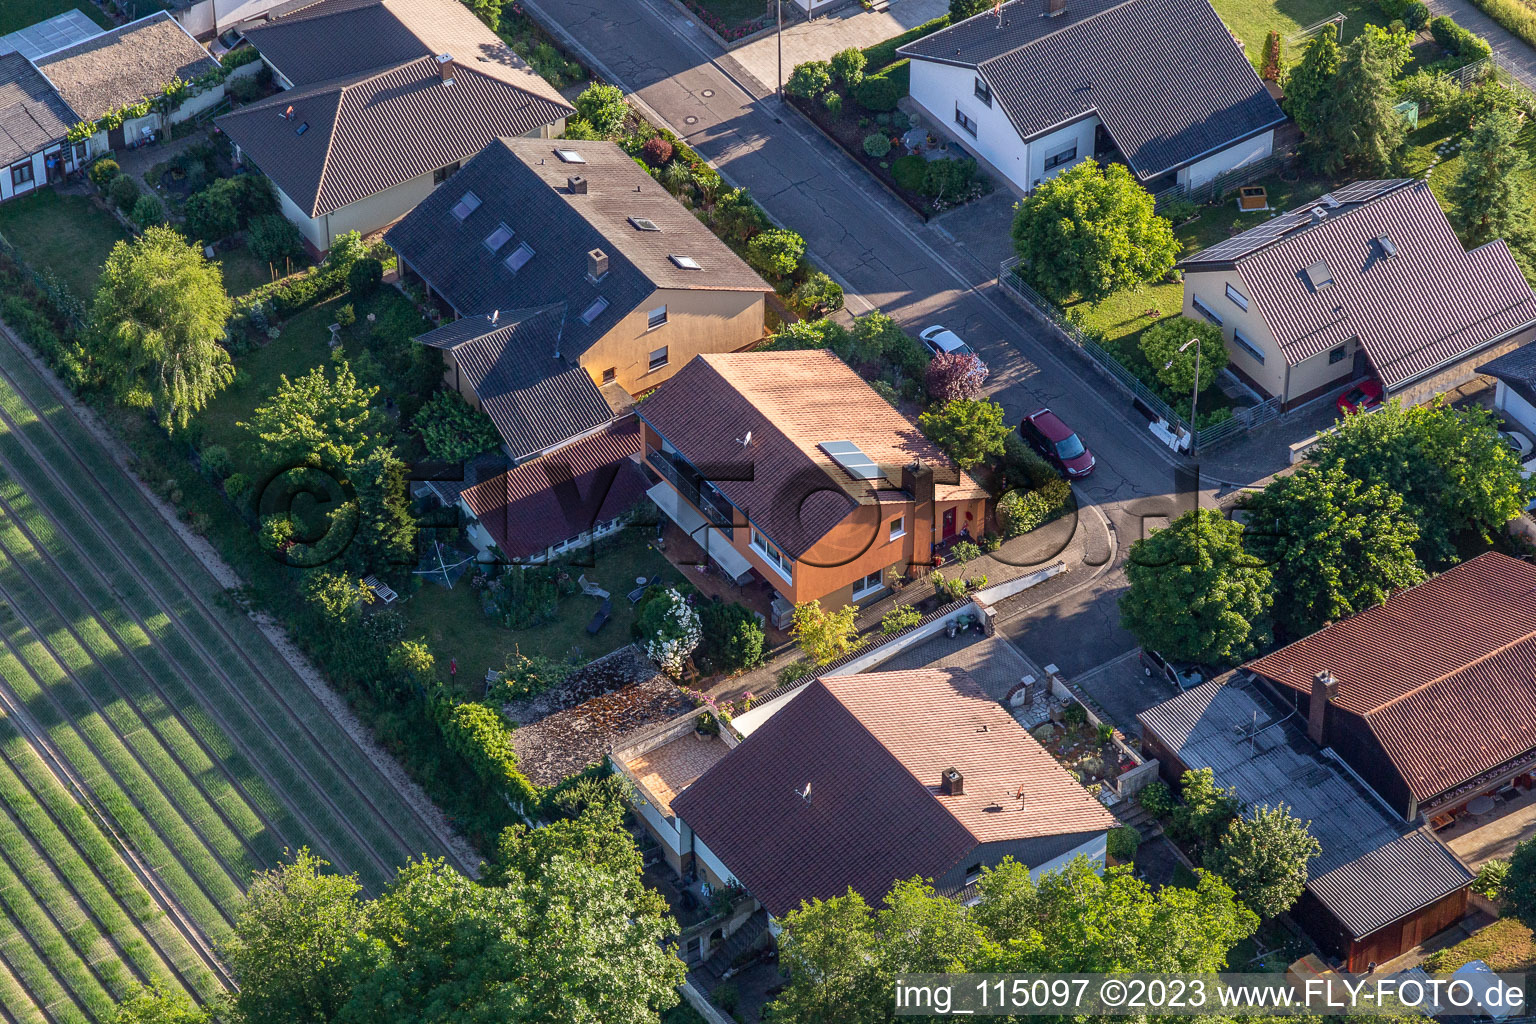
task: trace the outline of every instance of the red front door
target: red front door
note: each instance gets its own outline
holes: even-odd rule
[[[947,540],[956,534],[956,509],[952,507],[944,511],[942,526],[942,540]]]

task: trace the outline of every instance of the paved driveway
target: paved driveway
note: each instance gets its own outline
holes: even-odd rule
[[[1133,648],[1094,669],[1073,677],[1074,681],[1107,711],[1115,725],[1128,735],[1140,736],[1140,727],[1136,720],[1137,714],[1177,696],[1178,691],[1169,683],[1158,677],[1149,678],[1144,675],[1137,658],[1138,648]]]

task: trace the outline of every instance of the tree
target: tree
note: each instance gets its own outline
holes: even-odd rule
[[[864,641],[858,636],[855,621],[858,606],[848,605],[831,612],[823,610],[818,599],[797,604],[793,612],[790,633],[805,654],[818,666],[827,664],[861,647]]]
[[[689,656],[698,646],[702,638],[702,629],[699,615],[676,588],[669,588],[644,605],[638,618],[638,625],[646,652],[672,678],[681,678]]]
[[[766,639],[763,628],[752,611],[739,603],[705,602],[700,611],[702,631],[702,653],[712,671],[736,672],[755,666],[761,661]]]
[[[1144,330],[1140,342],[1140,348],[1159,379],[1171,392],[1180,397],[1188,397],[1195,382],[1196,346],[1192,345],[1182,352],[1178,350],[1193,338],[1198,338],[1199,390],[1202,394],[1213,385],[1218,374],[1229,362],[1220,327],[1205,321],[1178,316],[1160,320]]]
[[[1129,586],[1119,603],[1122,626],[1135,635],[1140,643],[1172,660],[1227,665],[1244,659],[1269,642],[1268,613],[1272,599],[1270,571],[1243,551],[1243,526],[1214,511],[1197,509],[1180,516],[1168,526],[1133,544],[1125,569]]]
[[[865,54],[856,47],[849,47],[834,54],[829,61],[830,71],[834,79],[850,89],[856,87],[862,79],[867,60]]]
[[[333,472],[350,472],[384,442],[382,417],[371,404],[379,388],[361,386],[344,360],[330,376],[322,365],[293,380],[282,374],[276,393],[264,404],[254,408],[250,421],[238,424],[252,434],[264,464],[277,468],[306,465],[326,468]]]
[[[134,985],[119,1002],[107,1018],[107,1024],[209,1024],[211,1017],[209,1010],[195,1006],[185,994],[160,988]]]
[[[1272,30],[1267,33],[1263,51],[1261,78],[1267,81],[1279,82],[1282,59],[1282,45],[1279,31]]]
[[[1278,478],[1248,501],[1251,516],[1244,536],[1249,551],[1269,567],[1274,579],[1274,617],[1278,626],[1291,638],[1306,636],[1328,622],[1338,620],[1383,602],[1395,591],[1424,581],[1413,545],[1419,538],[1419,526],[1405,509],[1402,496],[1381,485],[1362,483],[1335,464],[1324,470],[1308,464],[1292,475]]]
[[[1284,81],[1284,103],[1285,111],[1305,135],[1310,136],[1317,131],[1325,116],[1325,107],[1343,58],[1337,40],[1337,26],[1329,22],[1309,41],[1299,62],[1286,73]]]
[[[369,927],[371,909],[359,896],[361,888],[355,876],[329,873],[329,863],[301,848],[290,863],[257,873],[241,902],[232,938],[221,951],[241,983],[233,1002],[244,1024],[320,1024],[334,1020],[346,999],[351,985],[349,949],[354,938]]]
[[[1185,771],[1181,779],[1180,802],[1173,808],[1170,818],[1170,834],[1181,843],[1199,845],[1208,849],[1224,835],[1230,824],[1243,812],[1243,804],[1232,787],[1224,789],[1216,785],[1213,771],[1209,768]]]
[[[803,238],[795,232],[783,229],[770,229],[758,233],[748,244],[748,258],[754,267],[775,278],[784,278],[794,273],[805,253],[805,244]]]
[[[994,7],[994,0],[950,0],[949,9],[950,24],[952,24],[990,10]]]
[[[1336,174],[1346,169],[1365,175],[1385,173],[1392,165],[1406,135],[1406,122],[1394,108],[1397,98],[1394,80],[1406,61],[1406,49],[1395,34],[1370,32],[1368,28],[1348,44],[1339,70],[1321,104],[1321,119],[1306,140],[1312,164],[1323,174]]]
[[[303,252],[303,243],[297,228],[291,221],[279,214],[267,214],[256,218],[251,224],[247,236],[247,243],[253,255],[260,261],[272,264],[282,264],[286,259],[299,257]]]
[[[1311,462],[1323,469],[1336,466],[1368,486],[1379,485],[1403,498],[1404,511],[1420,528],[1416,549],[1420,561],[1431,570],[1440,570],[1455,561],[1457,536],[1468,534],[1488,538],[1518,516],[1536,493],[1536,487],[1522,479],[1519,460],[1498,435],[1493,414],[1477,406],[1453,407],[1442,400],[1430,405],[1404,407],[1395,401],[1370,416],[1349,416],[1310,452]]]
[[[1124,165],[1114,163],[1105,168],[1088,158],[1063,173],[1045,180],[1017,205],[1012,234],[1015,249],[1023,261],[1025,278],[1048,297],[1061,302],[1075,295],[1094,305],[1118,290],[1134,288],[1165,275],[1173,266],[1180,249],[1169,221],[1155,214],[1153,199]]]
[[[428,454],[434,459],[451,462],[464,461],[499,444],[499,435],[493,423],[484,412],[469,405],[457,391],[438,390],[419,411],[413,422],[420,432]]]
[[[782,1024],[822,1024],[829,1021],[850,1024],[884,1020],[890,992],[881,968],[882,944],[875,928],[873,913],[863,897],[850,889],[847,895],[803,904],[785,917],[779,950],[780,968],[788,972],[789,980],[773,1006],[773,1019]]]
[[[919,417],[919,426],[923,433],[948,454],[961,469],[967,469],[983,461],[986,457],[1003,455],[1004,441],[1011,428],[1004,422],[1004,411],[1000,405],[992,401],[960,399],[946,402],[942,405],[924,412]]]
[[[91,340],[108,369],[120,399],[132,407],[150,409],[168,431],[186,427],[192,415],[234,378],[234,369],[222,344],[232,309],[220,270],[172,228],[158,225],[149,227],[138,240],[118,242],[110,252],[102,271],[91,314]]]
[[[365,298],[375,293],[382,283],[383,267],[381,261],[370,256],[364,256],[353,262],[347,273],[348,290],[357,298]]]
[[[387,657],[388,666],[398,677],[415,685],[424,687],[436,681],[435,672],[435,658],[428,644],[423,640],[400,640],[391,648]]]
[[[465,5],[471,9],[493,33],[498,31],[501,12],[506,0],[464,0]]]
[[[158,197],[152,194],[146,194],[139,197],[133,205],[130,216],[134,223],[143,228],[162,223],[164,219],[163,207]]]
[[[851,336],[847,329],[829,318],[812,321],[797,321],[785,324],[773,335],[768,347],[775,351],[804,350],[828,348],[836,352],[847,352],[851,343]]]
[[[622,89],[614,85],[594,83],[582,92],[574,102],[577,117],[587,125],[601,138],[612,138],[622,130],[629,111]]]
[[[624,827],[625,808],[617,792],[606,792],[603,797],[587,803],[575,817],[561,818],[537,829],[521,823],[506,828],[499,838],[496,857],[489,876],[495,884],[538,875],[543,866],[558,856],[567,856],[621,877],[639,877],[643,868],[643,858],[631,835]],[[612,782],[620,777],[610,775],[605,781]]]
[[[1536,930],[1536,839],[1529,839],[1516,846],[1510,858],[1509,868],[1502,883],[1500,896],[1505,913],[1516,918],[1527,927]]]
[[[925,375],[926,390],[931,400],[941,403],[958,400],[975,400],[981,398],[983,385],[988,375],[987,368],[976,355],[943,352],[932,358]]]
[[[1524,149],[1516,143],[1522,123],[1508,111],[1494,111],[1479,119],[1464,150],[1462,167],[1449,192],[1453,218],[1468,247],[1481,246],[1492,240],[1527,234],[1533,218],[1531,199],[1523,177],[1530,164]]]
[[[1321,853],[1320,844],[1310,831],[1310,825],[1294,817],[1284,805],[1259,807],[1250,814],[1233,820],[1216,846],[1206,853],[1205,866],[1219,875],[1232,887],[1237,899],[1263,919],[1271,919],[1290,909],[1302,893],[1307,879],[1307,863]]]
[[[790,95],[807,100],[813,99],[831,86],[833,69],[829,61],[813,60],[796,65],[784,85],[784,91]]]
[[[360,607],[373,601],[373,592],[360,578],[349,574],[323,569],[308,572],[304,578],[303,590],[306,598],[330,625],[350,621],[356,616]]]
[[[382,571],[412,566],[416,563],[417,522],[411,509],[407,468],[390,448],[377,448],[370,452],[356,470],[356,530],[346,552],[350,564],[360,570]]]
[[[234,204],[225,190],[208,188],[187,198],[184,209],[188,231],[193,238],[210,244],[218,242],[236,233],[239,229],[239,220]],[[124,176],[122,180],[131,180]]]

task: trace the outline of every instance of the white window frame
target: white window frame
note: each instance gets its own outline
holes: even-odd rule
[[[958,103],[955,107],[954,122],[967,132],[974,138],[978,136],[978,127],[977,122],[962,110]]]
[[[863,577],[854,583],[851,596],[855,601],[884,589],[883,570],[878,570]]]
[[[19,189],[23,186],[34,187],[36,183],[35,178],[35,169],[30,156],[24,160],[10,166],[9,168],[11,179],[12,189]],[[26,178],[18,180],[18,172],[25,172]]]
[[[1242,351],[1261,365],[1265,363],[1265,353],[1249,339],[1243,336],[1241,330],[1234,328],[1233,341]]]
[[[1220,315],[1204,303],[1197,294],[1192,294],[1191,299],[1191,303],[1193,308],[1209,321],[1218,326],[1222,326],[1224,322]]]
[[[1245,311],[1249,311],[1249,299],[1227,282],[1225,286],[1225,294],[1228,299]]]
[[[654,330],[666,325],[668,322],[668,307],[665,305],[647,311],[648,325],[647,330]]]
[[[755,526],[751,526],[751,535],[750,546],[762,556],[763,560],[788,582],[793,583],[793,561],[767,539]],[[781,564],[780,560],[788,565]]]
[[[1078,144],[1074,141],[1070,146],[1050,155],[1044,159],[1043,170],[1051,170],[1077,159]]]
[[[649,356],[648,373],[657,371],[666,367],[669,363],[669,346],[664,346],[651,352]]]
[[[894,541],[906,536],[905,519],[903,515],[890,521],[888,533],[888,542]]]

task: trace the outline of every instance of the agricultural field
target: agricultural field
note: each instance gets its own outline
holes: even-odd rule
[[[100,1020],[133,982],[155,983],[207,1001],[229,982],[213,951],[229,935],[239,900],[253,872],[277,864],[288,850],[307,846],[377,893],[409,856],[448,854],[440,835],[385,777],[141,495],[14,344],[0,336],[0,947],[0,1021],[64,1024]]]

